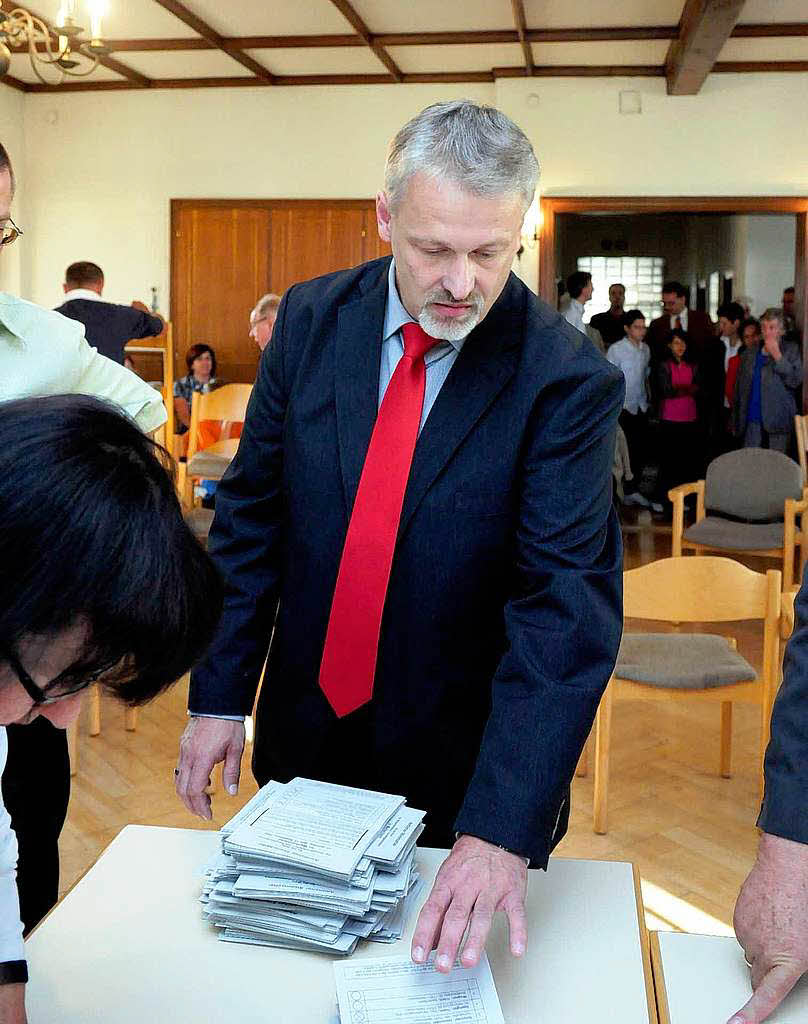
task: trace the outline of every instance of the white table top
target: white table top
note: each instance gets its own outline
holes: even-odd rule
[[[128,825],[27,942],[30,974],[27,1002],[30,1023],[89,1024],[215,1024],[232,1020],[236,1024],[333,1024],[337,1013],[332,958],[327,955],[223,943],[203,920],[198,898],[202,868],[218,844],[217,832]],[[548,873],[531,870],[528,897],[529,938],[527,955],[518,962],[508,952],[506,923],[500,914],[486,947],[507,1024],[649,1023],[649,1008],[634,875],[631,864],[552,859]],[[361,943],[354,957],[408,955],[415,917],[413,913],[402,941],[395,944]],[[447,852],[427,849],[417,852],[422,876],[430,883]]]
[[[661,1024],[722,1024],[744,1005],[752,993],[749,970],[745,963],[742,949],[733,937],[660,932],[652,935],[655,982],[659,999]],[[767,1024],[808,1024],[808,979],[804,978],[769,1019]]]

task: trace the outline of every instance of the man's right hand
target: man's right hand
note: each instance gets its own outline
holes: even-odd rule
[[[240,771],[241,758],[245,743],[245,728],[243,722],[226,719],[192,716],[180,740],[180,750],[175,785],[177,793],[190,811],[209,821],[212,816],[210,796],[204,791],[210,783],[210,777],[214,766],[220,762],[224,762],[222,777],[225,790],[231,795],[237,794]]]

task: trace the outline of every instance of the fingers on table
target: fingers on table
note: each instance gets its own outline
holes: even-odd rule
[[[175,779],[176,792],[187,808],[193,813],[207,820],[212,817],[210,797],[205,793],[205,788],[209,785],[210,777],[214,762],[210,757],[205,758],[199,755],[193,757],[182,749],[179,762],[179,773]]]
[[[426,901],[422,907],[417,920],[412,942],[412,958],[417,963],[425,962],[436,943],[446,911],[450,904],[452,896],[451,890],[437,880]]]
[[[473,913],[475,902],[480,893],[473,890],[456,889],[452,895],[451,901],[443,917],[435,962],[436,969],[447,974],[454,965],[465,932]]]
[[[525,910],[524,900],[517,892],[511,892],[504,900],[501,908],[507,916],[509,925],[510,950],[513,955],[518,957],[523,955],[526,949],[527,941],[527,918]]]
[[[222,780],[226,791],[231,795],[236,795],[239,783],[241,762],[243,750],[243,745],[233,742],[228,746],[225,756],[222,774]]]
[[[487,895],[481,894],[476,901],[471,916],[467,937],[463,949],[461,960],[463,966],[470,967],[476,966],[482,954],[493,920],[494,914],[496,909],[495,904]]]
[[[732,1020],[738,1024],[760,1024],[772,1014],[799,979],[802,972],[801,968],[793,964],[781,964],[773,966],[755,985],[755,970],[753,966],[753,986],[755,990],[752,997]]]

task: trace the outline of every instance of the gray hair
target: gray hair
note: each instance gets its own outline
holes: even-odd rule
[[[782,308],[778,307],[768,307],[760,317],[761,322],[764,321],[778,321],[782,329],[785,330],[785,317]]]
[[[254,308],[253,312],[259,317],[264,317],[271,309],[276,308],[280,305],[281,297],[274,293],[267,293],[259,299]]]
[[[501,111],[465,99],[430,105],[398,131],[389,148],[385,171],[385,189],[390,207],[394,209],[403,197],[411,177],[419,172],[438,178],[447,178],[471,192],[487,198],[497,198],[510,193],[519,193],[525,212],[534,198],[540,168],[530,142],[522,130]]]

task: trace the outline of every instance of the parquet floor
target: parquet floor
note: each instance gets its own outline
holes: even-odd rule
[[[755,764],[759,722],[755,708],[736,707],[734,724],[733,777],[727,781],[718,777],[719,710],[700,706],[619,702],[614,712],[609,834],[597,837],[591,828],[592,778],[575,779],[570,830],[557,852],[560,856],[634,861],[639,866],[649,927],[729,934],[736,894],[755,857],[758,796]],[[61,839],[62,893],[69,889],[127,823],[216,828],[230,817],[256,790],[246,762],[239,797],[229,798],[220,787],[214,798],[214,822],[206,823],[189,815],[174,795],[172,774],[179,737],[184,727],[186,686],[181,684],[140,712],[137,732],[124,731],[122,710],[109,700],[103,702],[102,734],[91,739],[83,722],[79,744],[80,766],[74,783],[68,819]],[[670,554],[670,528],[651,524],[648,513],[640,512],[638,523],[625,523],[626,568]],[[749,626],[727,631],[737,637],[740,650],[759,666],[760,643]]]

